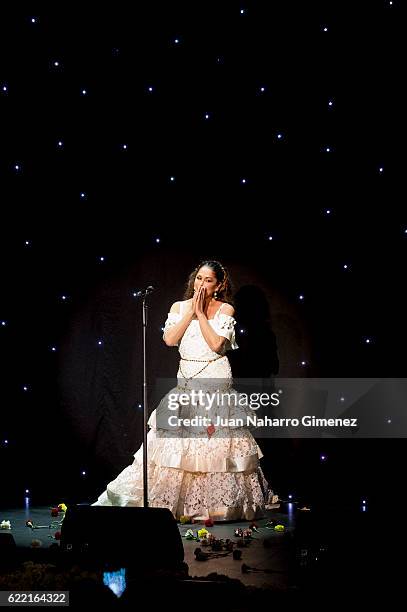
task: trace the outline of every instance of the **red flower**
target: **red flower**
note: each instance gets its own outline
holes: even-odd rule
[[[61,533],[62,532],[59,531],[55,532],[54,536],[56,540],[60,540],[61,538]]]
[[[55,508],[51,508],[51,516],[56,517],[54,516],[58,516],[59,511],[58,507],[53,507]]]
[[[204,521],[205,526],[208,527],[212,527],[214,524],[213,520],[210,518]]]
[[[207,433],[209,438],[213,435],[216,430],[214,425],[212,424],[210,424],[207,428]]]

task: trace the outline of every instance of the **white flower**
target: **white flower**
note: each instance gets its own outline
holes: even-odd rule
[[[3,529],[11,529],[11,525],[10,520],[3,520],[0,524],[0,528]]]

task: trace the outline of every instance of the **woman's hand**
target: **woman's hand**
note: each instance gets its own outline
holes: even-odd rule
[[[195,319],[197,318],[195,310],[196,310],[196,305],[199,292],[199,290],[194,290],[193,298],[188,301],[188,312],[193,316],[191,317]]]
[[[193,300],[194,315],[197,317],[202,314],[204,314],[204,309],[206,293],[206,290],[204,286],[201,286],[195,294]]]

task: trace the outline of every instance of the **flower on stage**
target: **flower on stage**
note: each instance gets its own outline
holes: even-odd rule
[[[32,530],[37,529],[55,529],[59,528],[62,524],[64,516],[61,521],[51,521],[51,523],[46,525],[38,525],[34,524],[33,520],[31,519],[26,520],[26,526],[31,528]]]
[[[59,505],[58,503],[58,508],[60,512],[66,512],[67,508],[67,507],[64,503],[60,503]]]
[[[204,529],[206,528],[201,528],[203,529],[198,530],[198,537],[201,538],[206,538],[209,534],[208,530]]]
[[[191,518],[189,516],[185,515],[181,515],[180,518],[180,523],[182,524],[191,523]]]
[[[51,516],[56,517],[54,516],[58,516],[59,512],[59,508],[58,507],[54,507],[52,508],[51,509]]]
[[[3,520],[0,524],[0,528],[3,529],[11,529],[11,525],[10,520]]]

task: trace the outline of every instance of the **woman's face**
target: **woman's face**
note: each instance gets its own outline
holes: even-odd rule
[[[206,297],[212,297],[214,292],[219,289],[220,285],[217,279],[214,271],[208,267],[204,266],[199,269],[195,278],[194,285],[194,291],[197,292],[200,287],[204,286],[206,290]]]

